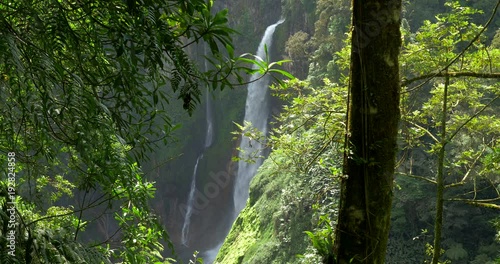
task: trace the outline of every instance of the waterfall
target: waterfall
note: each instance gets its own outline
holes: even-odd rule
[[[187,203],[188,203],[187,207],[184,221],[182,229],[181,243],[186,246],[187,246],[189,230],[190,223],[190,219],[192,214],[193,205],[195,196],[196,184],[196,179],[198,164],[200,160],[203,156],[203,154],[202,154],[197,158],[196,163],[194,169],[191,183],[190,190]]]
[[[193,209],[193,204],[195,199],[196,183],[196,179],[198,168],[199,161],[203,158],[203,152],[197,158],[193,172],[192,179],[190,187],[190,191],[188,195],[186,212],[184,217],[184,221],[181,234],[181,242],[184,246],[188,246],[189,236],[189,228],[191,220]],[[206,134],[205,139],[204,150],[211,146],[213,142],[213,117],[210,98],[210,89],[207,84],[206,93]],[[204,66],[206,71],[208,71],[208,63],[206,59]],[[204,46],[204,55],[207,55],[206,43]]]
[[[254,163],[245,162],[244,156],[257,153],[257,156],[261,156],[262,142],[251,141],[246,137],[242,136],[240,144],[240,160],[238,164],[238,171],[234,189],[234,204],[236,216],[245,207],[249,194],[249,185],[251,180],[264,160],[261,157],[257,158]],[[269,76],[262,77],[259,73],[252,75],[251,82],[248,86],[244,120],[251,123],[253,127],[259,130],[265,135],[267,134],[267,124],[269,113],[269,100],[268,96]],[[272,38],[276,27],[285,21],[282,19],[267,28],[258,48],[256,55],[261,58],[265,58],[265,47],[270,48],[272,43]]]

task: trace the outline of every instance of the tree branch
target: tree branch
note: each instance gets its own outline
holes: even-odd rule
[[[439,141],[436,136],[435,136],[427,129],[423,127],[412,121],[408,120],[405,121],[421,129],[428,135],[437,143],[439,143]]]
[[[490,202],[499,200],[500,198],[499,196],[499,198],[484,200],[478,200],[460,199],[449,199],[446,201],[457,201],[464,202],[468,204],[476,206],[481,207],[487,208],[500,210],[500,205],[495,204]]]
[[[429,78],[440,77],[467,77],[482,78],[489,79],[487,78],[496,79],[500,79],[500,73],[488,73],[466,72],[447,72],[443,71],[441,72],[436,72],[423,75],[414,78],[408,79],[404,79],[401,83],[401,87],[407,86],[412,83],[416,81]]]
[[[418,176],[405,173],[399,173],[400,175],[409,177],[422,180],[429,182],[429,183],[436,184],[436,181],[422,176]]]

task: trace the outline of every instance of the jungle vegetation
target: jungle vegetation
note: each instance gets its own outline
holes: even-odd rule
[[[283,82],[273,88],[283,107],[266,142],[271,152],[252,184],[249,201],[217,257],[220,263],[499,263],[500,217],[500,121],[498,117],[500,105],[500,35],[497,9],[500,1],[394,1],[388,6],[368,0],[380,13],[365,9],[365,1],[354,1],[354,31],[351,27],[351,3],[346,0],[281,0],[289,30],[282,54],[292,61],[286,70],[301,78]],[[165,258],[165,252],[174,250],[169,238],[150,205],[157,186],[143,175],[141,164],[148,159],[156,146],[167,145],[176,126],[167,107],[179,99],[185,112],[192,113],[200,101],[201,89],[207,86],[217,90],[245,83],[245,74],[255,72],[248,63],[258,63],[262,73],[274,71],[290,77],[288,73],[273,68],[275,64],[235,55],[234,30],[228,26],[228,10],[214,11],[212,1],[197,0],[83,1],[57,0],[40,1],[17,0],[0,3],[0,158],[2,165],[0,193],[1,218],[0,263],[172,263],[176,258]],[[110,215],[107,227],[117,234],[100,241],[92,241],[91,223]],[[199,45],[208,45],[210,70],[204,70],[188,56]],[[381,200],[384,204],[380,237],[371,224]],[[361,243],[347,246],[340,232],[349,230]],[[364,27],[374,20],[379,24],[379,32]],[[14,233],[16,245],[11,255],[9,235]],[[367,45],[360,44],[360,32],[366,34]],[[373,154],[382,147],[387,148],[387,154]],[[372,51],[391,52],[382,58]],[[398,20],[387,13],[402,13]],[[249,133],[256,140],[265,135]],[[385,189],[375,188],[382,179]],[[353,207],[363,208],[346,216]],[[382,176],[368,179],[379,170]],[[17,221],[14,227],[8,224],[11,218]],[[384,135],[369,134],[378,129]]]

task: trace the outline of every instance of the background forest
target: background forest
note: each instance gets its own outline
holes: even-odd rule
[[[318,263],[331,261],[338,208],[345,134],[350,62],[350,0],[273,0],[165,1],[168,5],[160,7],[157,1],[116,1],[13,1],[0,4],[0,88],[1,218],[0,263],[144,263],[201,262],[198,256],[217,263]],[[467,1],[422,0],[403,1],[402,42],[400,57],[401,90],[401,120],[390,237],[385,263],[430,263],[432,256],[437,202],[442,194],[443,208],[441,263],[500,263],[500,99],[500,18],[497,0]],[[260,70],[282,79],[287,76],[277,66],[298,78],[277,83],[272,87],[271,129],[267,136],[252,129],[244,131],[251,140],[266,142],[266,160],[251,183],[248,203],[232,225],[233,177],[220,186],[219,192],[203,208],[193,213],[189,238],[183,238],[187,199],[194,173],[199,172],[196,184],[202,188],[221,175],[235,175],[238,140],[243,124],[246,84],[258,60],[246,52],[254,52],[267,26],[281,18],[287,19],[277,28],[269,51],[270,61],[291,60],[281,65],[261,63]],[[213,137],[208,141],[207,120],[213,118]],[[17,240],[13,255],[9,254],[12,230]],[[17,222],[13,229],[9,224],[13,218]]]

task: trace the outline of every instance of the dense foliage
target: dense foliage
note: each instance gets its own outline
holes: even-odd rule
[[[304,230],[312,230],[317,224],[326,229],[333,227],[328,216],[334,217],[337,205],[335,198],[339,193],[334,176],[338,176],[340,171],[343,130],[343,124],[345,105],[341,103],[346,94],[346,90],[333,83],[329,83],[321,89],[314,89],[306,82],[296,80],[290,82],[286,90],[274,91],[279,95],[292,101],[289,106],[285,106],[284,113],[277,118],[276,127],[267,144],[273,150],[252,182],[249,203],[236,220],[232,230],[219,254],[218,263],[267,263],[271,259],[277,263],[317,263],[322,258],[315,253],[315,249],[309,246],[309,240],[305,235]],[[319,237],[317,241],[332,241],[332,233],[324,232],[325,237]],[[259,140],[259,133],[245,133],[253,139]],[[306,252],[308,246],[309,252],[300,256],[295,255]],[[325,247],[326,252],[331,250]]]
[[[123,261],[129,263],[160,263],[172,261],[162,257],[164,245],[171,246],[168,236],[148,204],[155,193],[154,183],[145,178],[140,166],[157,143],[165,143],[173,129],[167,106],[170,101],[180,99],[186,112],[191,113],[199,102],[202,88],[221,89],[245,82],[242,73],[258,71],[269,72],[273,65],[247,54],[234,58],[232,38],[235,31],[227,26],[227,10],[213,11],[213,2],[204,0],[84,1],[40,1],[19,0],[0,3],[0,149],[2,166],[1,199],[2,237],[0,243],[2,263],[66,263]],[[204,44],[208,50],[205,58],[211,67],[200,68],[190,57]],[[6,250],[13,240],[7,237],[12,233],[16,247],[11,251]],[[254,69],[247,64],[257,63],[260,67]]]
[[[257,64],[263,73],[273,71],[275,65],[248,55],[235,56],[226,10],[215,12],[212,1],[196,0],[85,1],[55,0],[40,1],[18,0],[0,3],[0,157],[2,167],[0,193],[0,263],[169,263],[175,260],[165,258],[165,247],[173,247],[150,203],[156,186],[143,175],[141,165],[156,144],[168,143],[174,129],[172,103],[180,98],[180,106],[190,114],[201,100],[201,90],[209,86],[212,90],[246,82],[241,73],[254,73],[249,63]],[[500,196],[500,149],[499,92],[500,22],[496,19],[488,20],[496,1],[429,1],[404,1],[403,40],[401,67],[403,120],[400,132],[400,151],[387,263],[420,263],[434,258],[445,263],[499,263],[500,219],[498,215]],[[273,91],[284,105],[267,142],[272,152],[253,181],[248,206],[237,220],[218,258],[223,263],[309,263],[330,262],[334,257],[332,248],[338,203],[338,188],[344,144],[346,100],[348,83],[350,0],[281,0],[289,38],[283,42],[285,57],[294,60],[289,70],[306,81],[293,80]],[[256,14],[245,12],[235,20],[238,28],[249,29]],[[210,66],[201,67],[193,58],[201,50]],[[245,135],[257,140],[264,135],[254,131]],[[243,34],[246,45],[258,40]],[[261,11],[267,8],[266,1],[256,1]],[[442,238],[433,244],[436,228]],[[211,149],[220,157],[223,149]]]
[[[499,56],[499,49],[483,44],[489,42],[486,36],[481,34],[483,26],[476,25],[472,20],[473,16],[483,12],[474,8],[461,6],[458,2],[450,2],[445,5],[450,8],[451,12],[438,15],[435,24],[427,20],[416,33],[407,32],[402,64],[406,78],[403,82],[409,84],[404,97],[404,121],[401,134],[403,152],[400,173],[413,179],[402,180],[402,187],[415,179],[424,180],[419,185],[433,184],[437,188],[435,200],[432,204],[436,209],[434,219],[439,219],[434,224],[434,230],[442,234],[433,237],[443,237],[444,256],[456,263],[475,261],[474,257],[480,255],[482,260],[496,258],[496,253],[480,250],[494,245],[493,235],[486,219],[491,219],[495,212],[488,208],[498,208],[498,172],[484,169],[491,166],[488,154],[498,148],[498,120],[494,114],[498,112],[499,82],[488,78],[499,78],[497,74],[500,70],[499,64],[491,59]],[[459,215],[466,210],[472,210],[463,217],[472,217],[478,213],[488,216],[474,223],[461,223]],[[461,230],[464,235],[466,228],[485,229],[484,233],[459,237],[455,232]],[[406,218],[423,229],[430,228],[419,224],[418,215]],[[435,240],[433,247],[441,247],[441,240]],[[440,254],[437,248],[434,253],[436,260]],[[473,209],[461,203],[479,206]],[[435,73],[441,70],[442,76]],[[436,69],[433,73],[428,69]],[[441,29],[446,24],[446,30]]]

